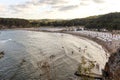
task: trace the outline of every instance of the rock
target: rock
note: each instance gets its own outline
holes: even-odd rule
[[[4,55],[4,52],[2,52],[4,51],[0,52],[0,57],[1,59]]]
[[[118,51],[110,56],[108,63],[107,62],[105,67],[103,77],[104,75],[104,80],[120,80],[120,49],[118,49]]]

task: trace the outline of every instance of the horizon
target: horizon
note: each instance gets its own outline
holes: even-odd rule
[[[81,18],[76,18],[64,19],[55,19],[49,18],[37,19],[33,19],[21,18],[9,17],[0,17],[0,18],[11,19],[19,19],[32,20],[67,20],[78,19],[82,19],[91,17],[95,17],[105,15],[113,13],[120,13],[120,12],[112,12],[110,13],[102,14],[89,16]]]
[[[120,12],[119,6],[120,7],[119,3],[120,1],[116,0],[110,0],[112,1],[106,0],[73,0],[75,1],[71,0],[22,0],[18,1],[14,0],[0,0],[0,17],[5,18],[12,18],[29,19],[37,20],[42,19],[59,19],[64,20],[69,19],[84,18],[92,16],[102,15],[115,12]]]

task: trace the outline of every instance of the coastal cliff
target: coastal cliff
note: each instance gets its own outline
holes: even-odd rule
[[[104,80],[120,80],[120,49],[118,49],[118,51],[110,56],[109,60],[106,64],[104,74],[103,73],[104,77]]]

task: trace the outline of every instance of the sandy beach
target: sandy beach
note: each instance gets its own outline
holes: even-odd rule
[[[42,80],[48,79],[48,78],[52,79],[65,80],[72,79],[74,80],[78,77],[73,74],[78,70],[78,68],[81,64],[82,66],[82,67],[79,68],[83,68],[83,72],[84,74],[84,69],[88,68],[91,64],[94,64],[94,68],[93,66],[90,70],[91,75],[92,74],[97,74],[101,75],[102,74],[101,70],[104,69],[105,63],[107,62],[109,55],[110,54],[106,52],[102,46],[93,41],[83,37],[78,37],[73,35],[62,33],[39,32],[34,31],[18,30],[8,30],[4,31],[1,31],[0,40],[0,50],[4,51],[5,52],[5,56],[4,57],[0,59],[0,75],[2,79],[8,79],[12,78],[12,80],[21,79],[33,79],[39,78]],[[84,60],[85,61],[84,66],[83,64]],[[12,73],[13,70],[16,73]],[[1,62],[5,61],[4,62],[4,63]],[[8,37],[6,36],[9,35]],[[11,46],[12,44],[12,48]]]

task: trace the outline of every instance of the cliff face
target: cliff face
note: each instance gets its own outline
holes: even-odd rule
[[[118,49],[118,51],[116,53],[112,54],[110,58],[109,59],[108,63],[106,63],[105,70],[104,75],[103,73],[104,77],[104,80],[120,80],[120,49]]]

